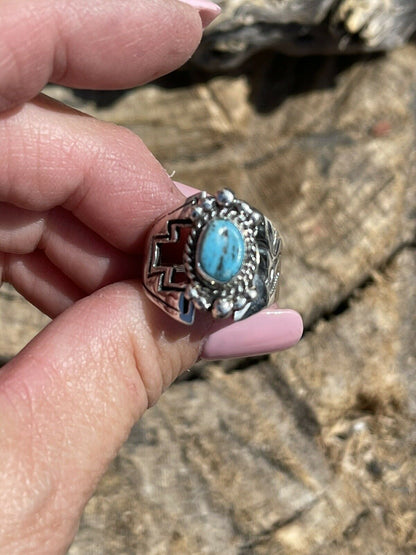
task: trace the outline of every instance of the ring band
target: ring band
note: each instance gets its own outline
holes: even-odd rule
[[[232,317],[236,321],[249,317],[272,303],[278,294],[282,240],[269,219],[243,201],[236,199],[231,190],[223,189],[212,196],[205,192],[198,193],[187,199],[184,204],[157,220],[149,234],[144,269],[144,287],[149,298],[170,316],[189,326],[194,322],[196,310],[211,312],[214,319]]]

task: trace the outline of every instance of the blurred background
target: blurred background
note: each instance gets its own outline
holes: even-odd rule
[[[176,383],[134,429],[87,506],[70,555],[144,555],[395,554],[416,553],[416,153],[415,149],[416,107],[416,3],[412,0],[222,0],[223,15],[209,28],[195,57],[186,67],[155,83],[132,91],[93,92],[47,87],[47,94],[102,119],[124,125],[139,135],[176,180],[213,192],[227,186],[270,217],[283,235],[284,245],[280,305],[300,310],[305,322],[305,336],[294,350],[253,359],[200,363]],[[7,361],[49,321],[6,284],[0,291],[0,363]]]

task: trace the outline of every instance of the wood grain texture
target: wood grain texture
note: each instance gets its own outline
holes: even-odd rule
[[[290,55],[306,55],[384,51],[403,45],[416,31],[416,6],[414,0],[218,0],[224,12],[209,28],[193,62],[205,69],[212,71],[220,71],[237,67],[255,53],[265,49],[271,49]]]
[[[415,232],[416,210],[415,164],[416,48],[410,46],[382,57],[343,59],[329,57],[306,60],[287,59],[277,55],[264,55],[247,74],[234,77],[218,77],[183,87],[165,88],[153,85],[121,95],[110,107],[98,107],[95,102],[54,87],[48,92],[96,116],[128,126],[142,137],[176,179],[212,191],[226,185],[269,215],[279,228],[285,240],[281,304],[299,309],[305,318],[306,334],[295,350],[257,359],[201,364],[171,388],[135,428],[88,505],[70,555],[155,554],[349,554],[412,553],[416,548],[415,464],[416,368]],[[29,336],[44,323],[32,316],[18,299],[1,298],[4,356],[9,356],[18,342],[6,338]]]

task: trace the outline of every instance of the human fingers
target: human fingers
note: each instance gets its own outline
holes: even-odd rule
[[[62,553],[71,540],[83,507],[109,462],[127,436],[131,426],[147,407],[155,403],[161,393],[179,373],[192,365],[201,351],[204,336],[209,335],[210,323],[207,319],[198,322],[196,326],[187,327],[175,322],[147,300],[140,285],[132,283],[121,283],[111,285],[76,303],[57,318],[22,352],[3,368],[0,377],[0,439],[2,446],[0,466],[0,544],[5,553]],[[280,317],[283,325],[286,317],[283,312]]]
[[[63,209],[56,208],[48,213],[40,213],[27,211],[8,204],[0,203],[0,282],[9,282],[28,300],[35,306],[53,319],[74,302],[107,284],[132,278],[139,279],[141,275],[141,256],[129,255],[117,250]]]
[[[136,277],[140,274],[140,257],[136,255],[129,255],[112,246],[93,231],[83,224],[68,211],[58,207],[46,212],[37,212],[23,209],[7,203],[0,203],[0,254],[0,281],[8,281],[13,283],[25,297],[30,298],[31,302],[43,310],[52,303],[53,310],[45,311],[51,316],[56,316],[57,304],[50,294],[42,298],[45,288],[38,287],[28,274],[24,279],[20,273],[23,265],[26,271],[31,268],[32,255],[36,253],[38,261],[44,259],[48,266],[54,265],[54,272],[47,274],[55,291],[61,289],[61,285],[69,280],[86,295],[97,289],[110,283]],[[68,305],[64,304],[62,310]]]
[[[0,376],[0,442],[3,448],[0,463],[0,553],[62,553],[72,539],[81,510],[106,466],[126,438],[131,426],[149,405],[153,404],[178,372],[190,366],[197,356],[204,329],[186,329],[150,306],[138,285],[124,283],[110,286],[75,304],[52,323],[20,354],[2,369]]]
[[[48,212],[60,205],[71,213],[80,221],[117,249],[127,252],[139,252],[149,225],[160,215],[161,210],[167,210],[179,204],[183,199],[163,168],[156,160],[138,137],[128,130],[112,124],[101,122],[69,109],[45,97],[40,97],[14,111],[6,113],[0,121],[0,201],[34,212]]]
[[[188,60],[200,41],[203,26],[209,23],[221,11],[214,4],[200,0],[113,0],[105,2],[101,0],[57,0],[3,0],[0,4],[0,112],[36,96],[48,81],[79,88],[106,89],[130,88],[176,69]]]
[[[55,317],[87,294],[80,288],[51,262],[42,251],[35,251],[28,254],[6,254],[0,253],[0,276],[3,282],[8,282],[32,304],[51,318]]]
[[[68,306],[68,299],[79,299],[78,287],[86,294],[108,283],[140,275],[140,255],[149,225],[165,210],[180,204],[184,199],[160,165],[136,135],[125,129],[90,118],[44,97],[40,97],[15,111],[4,114],[0,122],[0,208],[4,216],[0,221],[0,279],[12,281],[18,290],[49,315],[54,316]],[[56,270],[50,273],[50,289],[40,286],[38,269],[41,256],[23,258],[4,254],[22,255],[32,253],[39,248],[54,265]],[[75,287],[76,295],[68,296],[68,282],[67,277]],[[31,280],[32,261],[36,259],[36,273]]]

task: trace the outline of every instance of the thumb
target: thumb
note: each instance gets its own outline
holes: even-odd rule
[[[78,302],[56,319],[16,357],[3,368],[0,374],[0,440],[2,447],[0,466],[0,553],[64,553],[75,533],[80,515],[97,482],[127,436],[133,424],[180,372],[191,366],[198,357],[201,339],[210,325],[208,320],[190,328],[177,323],[148,301],[139,285],[125,282],[109,286]]]

